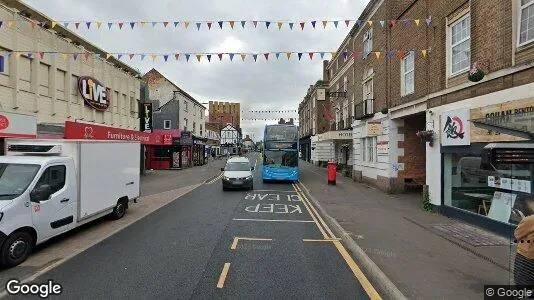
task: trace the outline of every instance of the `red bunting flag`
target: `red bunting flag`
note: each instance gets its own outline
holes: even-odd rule
[[[168,21],[164,21],[164,23],[163,21],[164,27],[168,27],[166,26],[170,23]]]
[[[75,24],[76,29],[79,29],[80,22],[79,24],[78,22],[76,23]]]
[[[222,59],[223,54],[222,53],[218,53],[219,60],[221,61]]]
[[[132,60],[135,55],[136,54],[129,54],[130,61],[131,60]]]
[[[311,59],[312,61],[314,53],[313,52],[309,52],[310,61]]]
[[[345,23],[347,27],[349,26],[350,22],[350,20],[345,20]]]
[[[389,25],[390,28],[393,28],[397,23],[397,21],[395,20],[390,20]]]
[[[268,60],[269,54],[270,53],[264,53],[265,59]]]
[[[179,60],[179,58],[180,54],[178,53],[176,54],[175,55],[175,59],[178,60]]]
[[[87,52],[86,52],[84,56],[86,61],[87,60],[89,59],[90,56],[91,58],[91,53]]]
[[[353,52],[352,55],[352,56],[355,61],[358,57],[358,52]]]
[[[400,49],[397,53],[397,57],[400,59],[402,59],[405,55],[405,51],[401,50]]]
[[[39,52],[40,59],[43,60],[44,58],[44,52]]]
[[[124,23],[123,22],[119,22],[118,25],[121,30],[122,28]]]
[[[304,21],[303,23],[302,21],[300,24],[301,29],[303,30],[305,25]]]
[[[212,24],[212,22],[207,22],[207,25],[210,31]]]

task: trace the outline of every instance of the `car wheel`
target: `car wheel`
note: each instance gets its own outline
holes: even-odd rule
[[[112,213],[111,214],[112,219],[117,220],[123,218],[126,213],[127,206],[124,200],[119,200],[114,208]]]
[[[8,268],[13,267],[25,261],[31,252],[33,248],[35,242],[33,236],[29,232],[25,231],[18,231],[9,236],[6,240],[2,246],[1,251],[1,266]]]

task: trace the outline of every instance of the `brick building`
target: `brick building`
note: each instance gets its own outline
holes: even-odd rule
[[[228,124],[231,124],[235,129],[240,129],[240,118],[241,116],[240,103],[226,102],[209,101],[209,122],[213,124],[221,124],[221,129]]]
[[[307,93],[299,105],[298,109],[299,119],[299,142],[301,154],[301,158],[309,162],[313,162],[312,153],[315,153],[315,143],[312,147],[312,139],[315,139],[315,135],[327,132],[330,126],[325,114],[330,107],[326,100],[326,91],[328,87],[328,83],[322,80],[320,80],[308,88]]]
[[[361,26],[355,25],[323,72],[330,84],[328,93],[336,117],[328,135],[347,127],[341,121],[346,117],[345,102],[353,112],[353,179],[373,184],[388,192],[404,191],[406,187],[428,185],[430,202],[444,213],[475,221],[493,228],[502,228],[515,223],[512,211],[522,210],[526,199],[532,196],[533,187],[519,191],[518,186],[531,184],[533,179],[532,168],[508,166],[506,170],[494,170],[517,181],[515,187],[496,190],[482,169],[482,148],[493,142],[512,142],[525,141],[533,135],[534,91],[534,30],[528,21],[534,18],[534,0],[491,1],[479,0],[453,0],[449,1],[427,0],[371,0],[359,18]],[[339,153],[335,146],[331,146],[331,156],[339,162]],[[514,178],[513,172],[522,175],[521,179]]]

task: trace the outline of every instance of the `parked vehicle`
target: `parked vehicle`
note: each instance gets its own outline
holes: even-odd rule
[[[140,171],[139,142],[107,141],[53,140],[23,140],[7,139],[6,144],[6,156],[0,156],[0,264],[5,267],[15,266],[25,261],[34,246],[81,225],[106,215],[110,215],[115,219],[120,219],[125,215],[129,202],[139,197]]]
[[[220,170],[224,172],[222,179],[223,190],[227,190],[233,188],[248,188],[249,190],[253,190],[253,174],[254,166],[250,166],[250,160],[245,157],[233,157],[228,160],[225,167]]]

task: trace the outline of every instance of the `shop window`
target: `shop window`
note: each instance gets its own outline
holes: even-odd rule
[[[534,0],[521,0],[520,4],[519,33],[518,40],[518,45],[521,46],[525,45],[534,41]]]
[[[467,14],[451,24],[448,29],[449,41],[450,41],[449,52],[450,75],[453,76],[466,71],[470,68],[471,55],[470,26],[470,14]]]
[[[377,138],[375,137],[368,137],[362,139],[362,145],[363,161],[366,162],[376,162],[377,160],[377,154],[376,150]]]
[[[443,186],[445,205],[475,213],[503,223],[516,224],[524,217],[534,213],[534,195],[532,189],[532,182],[534,178],[534,165],[521,163],[491,164],[484,163],[480,153],[463,154],[449,153],[443,156],[444,175]]]
[[[164,120],[164,129],[171,129],[171,120]]]

